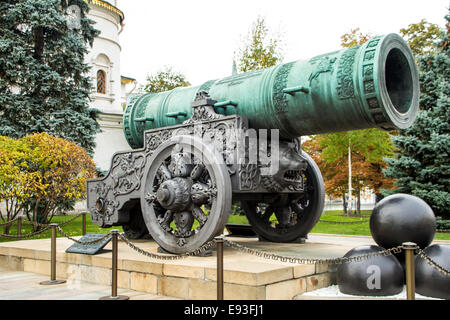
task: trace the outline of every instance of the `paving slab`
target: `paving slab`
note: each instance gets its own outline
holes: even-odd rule
[[[40,285],[40,282],[49,280],[48,276],[19,271],[11,271],[0,268],[0,300],[97,300],[101,297],[111,295],[111,286],[101,285],[81,281],[77,281],[77,283],[69,282],[57,285]],[[150,294],[132,290],[118,288],[118,295],[125,295],[130,297],[130,300],[177,300],[176,298]]]
[[[43,286],[38,283],[49,279],[50,239],[25,240],[0,243],[0,255],[4,255],[0,263],[0,269],[3,263],[13,265],[8,257],[22,256],[22,270],[28,272],[0,270],[0,300],[28,299],[49,300],[94,300],[111,294],[110,278],[112,247],[110,242],[100,253],[92,256],[73,253],[64,253],[66,249],[73,244],[72,240],[58,237],[57,244],[58,273],[69,280],[64,284],[53,286]],[[190,299],[201,299],[214,298],[216,285],[216,253],[214,249],[210,257],[190,257],[180,260],[169,261],[147,257],[133,250],[123,241],[119,241],[118,264],[120,280],[118,294],[128,294],[131,300]],[[286,299],[279,292],[285,292],[288,299],[301,292],[313,291],[318,288],[331,285],[330,274],[334,272],[333,266],[321,265],[303,265],[262,258],[224,245],[224,275],[226,299]],[[227,239],[253,249],[280,255],[305,258],[339,258],[356,246],[376,244],[371,237],[318,234],[310,234],[305,244],[291,243],[277,243],[258,241],[257,237],[227,237]],[[161,255],[154,240],[133,240],[134,245],[146,251]],[[314,296],[303,296],[298,295],[297,299],[317,299]],[[450,241],[441,241],[437,240],[433,243],[450,243]],[[323,296],[318,299],[329,299]]]

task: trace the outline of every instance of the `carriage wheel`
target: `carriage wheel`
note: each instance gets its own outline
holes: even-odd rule
[[[324,199],[325,195],[323,179],[319,169],[310,156],[303,152],[302,157],[307,161],[308,165],[307,169],[303,173],[304,189],[304,193],[286,194],[280,194],[275,196],[271,202],[251,201],[247,200],[241,201],[241,205],[253,229],[258,235],[267,240],[274,242],[292,242],[301,238],[305,238],[310,231],[318,221],[322,213],[324,206]]]
[[[231,206],[232,191],[230,178],[223,160],[219,161],[221,155],[214,152],[212,147],[204,143],[198,138],[190,136],[175,136],[158,147],[154,152],[145,173],[145,184],[141,194],[141,206],[145,223],[153,239],[165,250],[169,252],[179,254],[193,251],[223,232],[224,227],[227,221]]]

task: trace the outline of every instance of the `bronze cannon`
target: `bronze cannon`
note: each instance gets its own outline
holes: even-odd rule
[[[374,38],[362,45],[314,57],[308,60],[291,62],[264,69],[208,81],[199,86],[178,88],[167,92],[136,95],[130,98],[124,114],[123,130],[132,149],[114,154],[110,170],[105,177],[88,181],[88,208],[92,216],[92,221],[102,227],[122,225],[128,238],[139,238],[148,233],[166,252],[183,253],[193,251],[223,231],[233,202],[240,203],[253,229],[263,239],[278,242],[292,242],[304,239],[320,218],[324,205],[324,183],[317,165],[301,148],[300,136],[377,127],[386,130],[407,128],[414,122],[418,109],[419,85],[417,68],[412,54],[406,42],[395,33]]]

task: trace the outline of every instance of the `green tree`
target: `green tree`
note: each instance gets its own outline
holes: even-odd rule
[[[29,148],[22,141],[3,136],[0,136],[0,200],[4,205],[4,209],[0,211],[0,218],[3,223],[15,219],[22,209],[23,205],[31,196],[30,192],[37,190],[35,182],[37,180],[35,173],[31,173],[27,171],[28,164],[24,160],[30,152]],[[11,225],[4,225],[4,233],[8,234]]]
[[[348,188],[348,174],[345,169],[348,167],[349,151],[351,155],[351,162],[352,172],[351,179],[352,187],[356,192],[357,200],[358,198],[356,211],[359,215],[360,209],[360,200],[361,191],[365,188],[371,188],[375,193],[379,191],[381,187],[390,187],[390,180],[383,178],[382,170],[385,166],[384,157],[393,155],[393,145],[387,133],[378,129],[366,129],[315,136],[321,149],[321,160],[326,163],[320,167],[325,169],[324,176],[330,181],[326,181],[327,191],[332,194],[341,194],[344,189]]]
[[[315,136],[310,144],[320,151],[320,156],[317,160],[323,174],[325,182],[327,195],[342,196],[344,200],[344,212],[346,212],[345,193],[348,192],[350,175],[352,187],[356,192],[357,202],[356,213],[360,212],[360,200],[361,191],[365,188],[369,188],[378,193],[381,187],[389,188],[391,185],[389,179],[383,177],[382,170],[385,166],[384,157],[392,155],[393,151],[393,145],[387,132],[375,128],[371,129],[333,133]],[[358,27],[341,36],[341,46],[345,48],[363,44],[369,40],[372,36],[361,32]],[[351,174],[349,169],[349,158],[350,160]]]
[[[394,192],[413,194],[421,198],[431,206],[435,214],[446,219],[450,218],[449,210],[450,204],[450,159],[449,155],[450,143],[450,18],[448,14],[445,18],[447,22],[446,29],[441,31],[441,36],[433,51],[421,56],[416,57],[419,68],[419,78],[421,87],[420,102],[420,108],[415,122],[410,128],[400,131],[399,135],[391,137],[397,150],[395,157],[387,159],[389,165],[385,172],[386,176],[396,179]],[[385,191],[386,195],[392,193]]]
[[[6,201],[6,211],[1,220],[10,220],[15,218],[19,212],[24,212],[30,220],[42,223],[48,223],[55,213],[72,208],[76,200],[85,198],[86,192],[86,180],[94,177],[96,172],[95,165],[92,159],[83,148],[72,142],[43,133],[36,133],[17,139],[0,136],[0,201]]]
[[[84,0],[2,0],[0,4],[0,134],[14,138],[20,138],[30,133],[45,132],[75,142],[92,153],[95,146],[94,138],[99,129],[96,119],[97,111],[89,108],[89,97],[91,85],[88,73],[89,68],[83,59],[98,32],[92,27],[93,22],[84,15],[90,9]],[[66,10],[69,6],[78,5],[80,16],[75,23],[69,23],[69,16]]]
[[[438,41],[441,35],[441,30],[438,25],[427,22],[426,19],[422,19],[419,23],[411,24],[406,28],[400,29],[400,33],[405,39],[408,43],[415,57],[426,54],[431,54],[434,52],[435,42]]]
[[[282,62],[283,58],[283,54],[282,49],[283,41],[280,35],[271,35],[265,21],[264,17],[258,16],[255,22],[253,22],[251,29],[244,40],[242,47],[237,50],[234,55],[234,60],[237,61],[237,72],[246,72],[265,68],[273,66]]]
[[[150,92],[154,93],[167,91],[173,89],[177,87],[184,87],[192,85],[186,80],[186,78],[184,75],[176,71],[174,71],[172,67],[165,66],[163,69],[157,72],[153,75],[147,75],[146,82],[143,88],[144,92]]]

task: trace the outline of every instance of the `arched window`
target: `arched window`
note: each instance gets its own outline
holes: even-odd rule
[[[97,92],[103,94],[107,93],[106,92],[106,73],[102,70],[98,70],[97,73]]]

